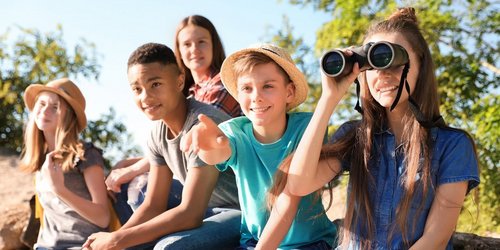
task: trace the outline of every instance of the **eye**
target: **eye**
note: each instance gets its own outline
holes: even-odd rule
[[[158,87],[162,84],[159,82],[153,82],[151,86],[154,88]]]
[[[141,89],[139,87],[133,86],[132,85],[132,89],[131,87],[132,92],[136,94],[140,93]]]
[[[265,89],[269,89],[275,87],[271,84],[266,84],[262,87]]]
[[[248,86],[241,86],[240,89],[241,92],[247,92],[251,91],[251,88]]]

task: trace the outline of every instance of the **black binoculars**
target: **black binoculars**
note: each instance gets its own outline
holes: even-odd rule
[[[322,57],[320,61],[320,65],[323,72],[330,77],[341,77],[347,75],[352,71],[353,66],[357,61],[360,71],[375,69],[385,69],[405,65],[409,60],[408,54],[402,46],[384,41],[374,43],[372,42],[359,47],[352,49],[353,54],[351,56],[347,56],[340,50],[336,49],[326,52]]]

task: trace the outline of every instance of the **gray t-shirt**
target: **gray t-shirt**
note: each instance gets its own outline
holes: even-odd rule
[[[168,128],[163,121],[156,121],[151,132],[151,136],[148,140],[148,157],[152,165],[167,165],[178,180],[184,185],[189,169],[193,167],[205,167],[208,165],[200,159],[197,155],[191,152],[185,153],[180,150],[180,140],[192,127],[199,122],[197,118],[199,114],[204,114],[211,118],[214,122],[218,124],[230,118],[228,115],[207,104],[202,103],[188,97],[187,102],[187,115],[186,120],[182,129],[178,136],[172,139],[168,139],[167,134]],[[226,171],[219,174],[218,180],[208,205],[210,207],[239,207],[236,183],[233,171]]]
[[[106,228],[101,228],[93,224],[78,214],[75,210],[60,199],[51,191],[46,182],[42,177],[38,170],[36,173],[36,192],[43,209],[43,220],[38,237],[37,242],[35,246],[50,249],[81,249],[82,244],[84,244],[88,236],[99,231],[106,231]],[[85,143],[84,146],[85,151],[84,156],[85,160],[77,160],[77,164],[72,171],[64,173],[64,183],[67,188],[77,195],[87,200],[92,200],[83,175],[83,171],[88,167],[96,165],[104,168],[104,164],[101,150],[95,147],[90,143]]]

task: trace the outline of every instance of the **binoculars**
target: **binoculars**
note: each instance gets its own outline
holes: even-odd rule
[[[353,54],[351,56],[347,56],[340,50],[336,49],[328,51],[323,55],[320,61],[320,65],[323,72],[330,77],[341,77],[347,75],[352,71],[353,65],[357,62],[361,71],[376,69],[380,70],[405,65],[409,60],[408,54],[402,46],[384,41],[374,43],[372,42],[359,47],[352,49]]]

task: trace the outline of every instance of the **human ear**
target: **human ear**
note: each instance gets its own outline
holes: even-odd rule
[[[182,73],[180,73],[177,78],[177,86],[180,91],[182,91],[184,87],[185,81],[184,74]]]

